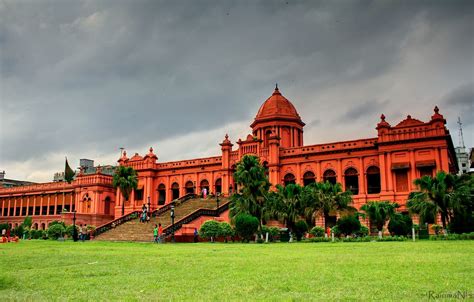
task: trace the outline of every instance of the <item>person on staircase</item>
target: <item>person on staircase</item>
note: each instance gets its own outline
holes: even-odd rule
[[[163,229],[161,223],[159,223],[158,230],[158,243],[162,243]]]

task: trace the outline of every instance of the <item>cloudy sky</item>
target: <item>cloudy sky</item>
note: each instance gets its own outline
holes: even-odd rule
[[[458,141],[457,116],[463,120],[465,143],[471,148],[474,142],[474,1],[468,1],[238,1],[88,1],[10,1],[0,0],[0,170],[6,170],[8,178],[50,182],[54,172],[64,169],[64,155],[77,167],[79,158],[95,159],[97,164],[114,164],[120,154],[119,147],[125,147],[129,154],[146,152],[150,145],[154,147],[160,162],[221,154],[219,144],[227,132],[233,141],[245,137],[259,107],[271,94],[277,81],[283,95],[292,101],[305,123],[305,144],[311,144],[376,136],[375,126],[382,112],[393,126],[409,114],[427,122],[436,104],[447,119],[456,146]]]

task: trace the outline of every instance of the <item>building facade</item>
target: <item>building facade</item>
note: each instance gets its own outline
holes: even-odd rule
[[[112,189],[112,176],[101,173],[100,169],[90,176],[79,173],[71,184],[51,183],[6,189],[0,189],[0,222],[20,223],[26,215],[32,215],[34,223],[44,223],[58,219],[71,220],[70,210],[76,210],[80,221],[95,225],[121,216],[123,202],[126,214],[138,210],[149,202],[152,210],[188,193],[197,193],[206,188],[208,192],[229,195],[238,189],[233,179],[236,164],[246,154],[258,156],[268,171],[268,176],[272,185],[294,183],[305,185],[321,180],[341,183],[344,190],[352,190],[355,207],[359,208],[369,200],[391,200],[399,203],[403,212],[409,192],[414,190],[413,180],[424,175],[433,175],[440,170],[457,173],[458,167],[453,143],[444,118],[436,106],[432,116],[426,123],[409,116],[394,126],[388,123],[383,113],[376,127],[376,137],[304,146],[304,123],[291,102],[284,97],[276,86],[272,95],[263,103],[251,125],[251,133],[245,138],[232,143],[227,134],[220,144],[220,155],[211,157],[160,163],[152,148],[144,156],[136,153],[129,158],[124,151],[118,164],[133,167],[138,173],[139,182],[137,190],[133,191],[129,200],[124,200],[119,190]]]

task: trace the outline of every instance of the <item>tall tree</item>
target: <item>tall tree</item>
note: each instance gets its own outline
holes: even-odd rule
[[[230,212],[231,218],[233,219],[240,213],[247,213],[256,217],[259,219],[260,229],[268,214],[268,211],[265,205],[270,185],[265,173],[265,168],[260,164],[258,156],[245,155],[237,165],[234,175],[234,179],[239,187],[239,191],[231,199]]]
[[[425,176],[414,180],[414,184],[418,187],[418,191],[411,192],[407,204],[407,206],[411,212],[419,215],[422,222],[433,222],[438,213],[440,214],[443,227],[445,229],[453,217],[453,209],[458,207],[459,200],[455,199],[456,191],[460,191],[460,187],[456,187],[456,179],[454,176],[443,171],[439,171],[435,177]]]
[[[124,215],[125,209],[125,201],[128,200],[131,194],[132,190],[136,189],[138,184],[138,180],[137,173],[132,167],[120,166],[116,169],[113,179],[113,188],[119,188],[124,200],[122,203],[122,216]]]
[[[389,201],[369,201],[360,208],[363,210],[369,218],[371,225],[374,225],[379,233],[379,236],[381,236],[382,229],[386,222],[394,215],[396,211],[395,209],[399,207],[398,203],[393,203]]]
[[[303,203],[305,208],[304,212],[306,217],[313,222],[315,218],[320,215],[323,215],[325,220],[325,229],[328,225],[328,221],[331,213],[334,212],[340,213],[345,211],[350,212],[355,212],[356,210],[351,206],[352,200],[352,193],[349,191],[343,191],[340,183],[333,184],[327,181],[325,182],[319,182],[308,185],[303,192]]]
[[[271,217],[275,218],[284,223],[289,229],[293,231],[295,226],[296,222],[300,220],[304,213],[304,208],[301,197],[302,187],[297,184],[289,184],[286,186],[277,185],[277,192],[271,193],[271,197],[267,199],[270,204],[269,208]]]

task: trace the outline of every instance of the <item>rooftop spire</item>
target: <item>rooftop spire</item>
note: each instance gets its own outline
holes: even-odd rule
[[[459,127],[459,147],[464,148],[465,148],[464,140],[463,138],[462,123],[460,118],[458,115],[458,119],[457,123]]]

